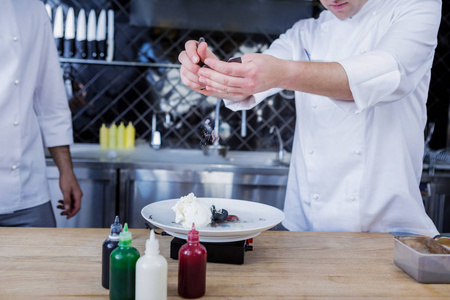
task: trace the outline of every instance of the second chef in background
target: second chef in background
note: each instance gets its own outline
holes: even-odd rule
[[[0,226],[23,226],[52,227],[56,225],[50,201],[50,195],[46,175],[44,144],[49,150],[60,172],[60,186],[64,199],[58,207],[62,209],[62,214],[70,218],[80,210],[82,192],[74,174],[68,145],[73,143],[71,114],[69,108],[54,40],[52,36],[51,25],[42,2],[35,0],[6,0],[1,2],[0,19],[0,108],[0,139],[1,143],[0,178]]]

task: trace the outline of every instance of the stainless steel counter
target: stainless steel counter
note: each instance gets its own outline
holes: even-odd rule
[[[215,156],[205,156],[201,150],[179,150],[165,149],[155,150],[147,146],[140,146],[131,150],[110,151],[101,149],[96,144],[76,144],[71,147],[74,169],[84,193],[82,209],[77,216],[68,221],[57,216],[58,227],[108,227],[112,221],[114,214],[118,214],[123,222],[128,222],[130,227],[139,228],[145,227],[144,219],[140,215],[141,208],[152,202],[181,197],[193,191],[198,197],[212,197],[242,199],[268,204],[282,209],[284,200],[288,171],[289,155],[286,155],[286,161],[277,162],[277,152],[259,152],[229,151],[226,158]],[[47,161],[52,195],[55,202],[60,198],[57,169],[50,157]]]
[[[123,222],[128,222],[131,227],[144,228],[145,224],[140,212],[144,206],[153,202],[181,197],[193,191],[199,197],[233,198],[264,203],[282,209],[284,201],[290,156],[286,154],[286,160],[281,163],[277,161],[277,152],[229,151],[226,158],[218,156],[205,156],[201,150],[171,149],[154,150],[147,145],[139,146],[131,150],[102,150],[97,144],[75,144],[71,148],[75,171],[84,193],[82,209],[74,219],[67,220],[57,215],[58,227],[108,227],[113,220],[114,215],[118,214]],[[425,185],[428,190],[424,197],[426,210],[441,230],[448,230],[450,221],[443,220],[449,213],[450,205],[446,206],[445,197],[450,198],[450,165],[434,165],[431,174],[429,167],[425,163],[421,186]],[[58,183],[59,174],[52,160],[48,159],[48,173],[53,202],[61,198]]]

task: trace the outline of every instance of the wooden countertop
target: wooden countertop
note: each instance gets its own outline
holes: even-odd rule
[[[420,284],[393,264],[393,235],[378,233],[340,233],[267,231],[254,239],[254,251],[245,253],[245,261],[243,265],[235,265],[207,263],[207,283],[205,299],[260,299],[351,298],[411,298],[422,299],[450,297],[450,284]],[[102,243],[108,235],[109,229],[27,228],[0,228],[0,299],[109,299],[108,291],[101,286],[101,259]],[[177,294],[177,281],[178,261],[169,258],[169,246],[172,238],[167,236],[157,236],[160,241],[161,253],[167,258],[169,265],[168,276],[168,299],[181,299]],[[133,235],[133,244],[143,255],[145,242],[150,231],[143,229],[130,229]]]

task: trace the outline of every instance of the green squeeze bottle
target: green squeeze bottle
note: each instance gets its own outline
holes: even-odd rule
[[[109,286],[110,290],[110,300],[135,300],[135,275],[136,263],[140,256],[139,252],[136,248],[132,247],[132,234],[128,230],[128,224],[124,223],[124,228],[119,237],[119,246],[111,252],[110,261],[110,282]]]

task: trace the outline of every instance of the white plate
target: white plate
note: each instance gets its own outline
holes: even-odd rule
[[[210,207],[214,204],[217,209],[226,209],[230,215],[237,215],[240,221],[234,222],[225,222],[216,227],[207,226],[200,228],[196,228],[199,232],[201,241],[205,241],[206,237],[213,242],[224,242],[225,239],[235,241],[247,239],[275,226],[285,219],[285,214],[280,210],[271,206],[255,202],[240,200],[220,198],[202,198],[200,197],[196,200]],[[175,213],[172,209],[179,199],[171,199],[153,203],[146,206],[141,210],[142,216],[153,225],[164,230],[169,233],[176,234],[185,238],[189,230],[185,228],[180,224],[175,222]]]

